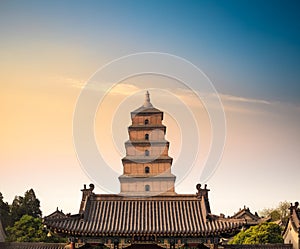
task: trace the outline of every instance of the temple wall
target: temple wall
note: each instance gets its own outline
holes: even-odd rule
[[[299,244],[299,239],[298,234],[294,229],[291,223],[291,220],[289,220],[288,226],[286,230],[286,232],[283,236],[284,240],[284,243],[288,244],[292,244],[293,245],[293,249],[299,249],[300,245]]]

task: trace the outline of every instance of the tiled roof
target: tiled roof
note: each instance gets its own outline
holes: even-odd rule
[[[244,207],[244,208],[239,210],[237,213],[232,216],[232,218],[246,218],[244,217],[250,218],[255,221],[259,220],[261,218],[255,214],[251,213],[249,208]]]
[[[0,249],[65,249],[63,248],[67,245],[66,244],[58,243],[49,243],[23,242],[2,242],[4,243],[0,243]]]
[[[244,220],[222,218],[210,215],[207,211],[209,208],[208,200],[203,197],[195,195],[185,195],[146,197],[141,198],[125,197],[118,195],[97,195],[93,194],[86,199],[85,209],[81,214],[55,219],[49,219],[45,218],[44,222],[50,229],[54,229],[60,233],[67,233],[75,235],[94,236],[121,236],[144,235],[171,236],[203,236],[214,235],[231,232],[236,230],[244,224]]]
[[[47,217],[48,219],[52,219],[63,218],[67,216],[63,213],[63,212],[58,210],[58,207],[57,210],[48,216]]]
[[[284,238],[286,237],[289,232],[289,224],[291,224],[291,226],[298,234],[300,230],[300,215],[299,202],[295,202],[294,206],[291,202],[290,211],[290,213],[289,220],[286,225],[284,230],[283,233]]]
[[[135,129],[144,130],[159,129],[165,131],[166,131],[166,126],[161,124],[146,124],[148,125],[141,124],[143,125],[139,124],[133,124],[128,127],[128,130],[137,130]]]
[[[142,106],[137,109],[131,112],[131,114],[142,114],[146,113],[144,114],[155,113],[162,113],[162,111],[156,108],[152,107],[146,107]]]
[[[298,223],[300,227],[300,209],[297,209],[296,212],[298,220]]]
[[[292,222],[292,223],[296,230],[300,228],[300,209],[298,208],[299,204],[297,201],[297,204],[296,204],[289,209],[291,209],[291,213],[290,218]]]
[[[122,157],[122,162],[142,162],[140,163],[147,162],[154,162],[152,163],[159,162],[168,162],[172,163],[173,158],[172,158],[168,156],[150,156],[152,155],[147,156],[141,155],[143,156],[127,156],[123,158]]]
[[[237,213],[230,217],[232,218],[241,219],[245,219],[247,225],[256,225],[260,223],[265,222],[270,220],[270,217],[262,218],[257,215],[257,213],[253,214],[253,212],[252,214],[249,208],[246,208],[244,205],[244,208],[239,210]]]

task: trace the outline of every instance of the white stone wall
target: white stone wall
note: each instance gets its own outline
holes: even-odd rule
[[[293,249],[299,249],[299,240],[297,231],[295,231],[291,223],[291,221],[289,221],[287,229],[284,235],[283,236],[285,245],[286,244],[293,244]]]

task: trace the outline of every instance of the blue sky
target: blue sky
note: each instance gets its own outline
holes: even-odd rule
[[[80,53],[85,55],[100,54],[108,59],[139,51],[162,51],[172,53],[187,58],[206,72],[212,79],[219,91],[226,93],[235,93],[243,96],[290,101],[298,101],[299,87],[298,83],[300,62],[300,28],[299,3],[295,1],[179,1],[65,1],[2,1],[1,22],[2,43],[15,43],[26,48],[31,42],[40,43],[46,41],[54,46],[63,46],[70,43],[77,47]]]
[[[42,173],[37,174],[40,180],[33,183],[25,181],[12,188],[5,179],[10,179],[15,171],[9,169],[37,170],[45,161],[45,170],[50,176],[57,166],[50,165],[67,164],[68,170],[73,169],[77,180],[72,195],[78,197],[78,190],[86,180],[76,160],[72,143],[72,118],[79,90],[69,87],[78,83],[82,84],[101,66],[116,58],[133,53],[151,51],[170,53],[187,59],[208,75],[218,92],[223,96],[225,104],[233,99],[240,105],[234,109],[266,111],[265,116],[246,116],[245,111],[240,115],[227,113],[229,129],[227,154],[224,155],[224,161],[211,184],[220,190],[214,201],[221,212],[221,203],[218,204],[218,197],[222,195],[218,181],[229,177],[225,168],[234,165],[231,169],[238,175],[253,171],[252,177],[271,171],[282,164],[289,165],[289,171],[296,170],[299,160],[299,142],[300,68],[300,3],[295,1],[99,1],[0,1],[0,84],[2,95],[2,105],[5,121],[1,125],[3,159],[1,164],[5,173],[0,190],[9,199],[33,186],[38,189],[47,211],[56,207],[55,196],[47,197],[47,188],[41,179]],[[275,204],[285,198],[273,196],[269,202],[262,202],[253,208],[258,209]],[[262,144],[266,141],[266,150],[260,161],[261,151],[253,149],[258,141]],[[282,174],[280,169],[271,186],[275,187]],[[236,160],[233,156],[241,146],[245,147]],[[254,106],[255,102],[263,103],[265,101],[273,104],[268,106]],[[251,160],[261,166],[262,171],[250,165]],[[242,137],[248,135],[245,139],[249,144],[244,144],[236,137]],[[233,212],[237,207],[228,205],[226,211]],[[236,204],[244,205],[247,200],[240,199]],[[249,166],[244,169],[237,173],[241,164]],[[250,187],[246,187],[245,192],[249,191],[248,200],[251,198]],[[297,198],[295,194],[285,197],[288,199]],[[235,134],[234,130],[244,133]],[[272,151],[271,144],[276,145]],[[290,190],[284,189],[283,193]]]

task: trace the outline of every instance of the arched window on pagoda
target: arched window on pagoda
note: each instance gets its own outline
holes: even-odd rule
[[[145,119],[144,122],[145,125],[148,125],[149,124],[149,120],[147,119]]]
[[[146,166],[145,169],[145,173],[148,174],[150,173],[150,167]]]
[[[145,134],[145,140],[149,140],[149,134]]]
[[[149,156],[150,154],[149,150],[145,150],[145,156]]]
[[[145,185],[145,191],[148,192],[150,191],[150,185]]]

